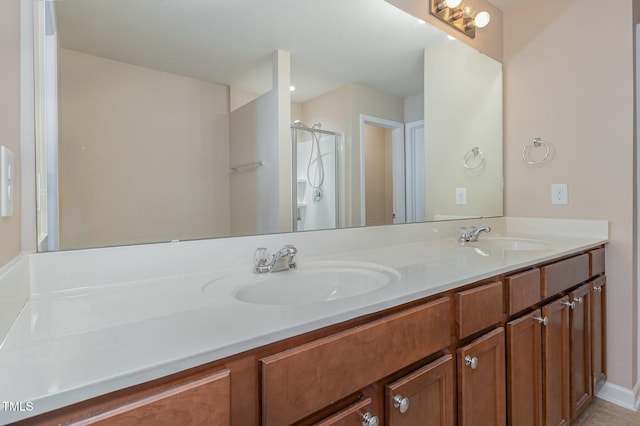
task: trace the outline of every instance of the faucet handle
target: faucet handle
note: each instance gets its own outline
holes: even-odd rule
[[[467,227],[460,227],[458,230],[458,242],[460,242],[462,244],[466,243],[468,240],[468,231]]]
[[[263,247],[258,247],[254,252],[254,266],[259,267],[267,265],[270,261],[271,256],[268,251],[267,248]]]

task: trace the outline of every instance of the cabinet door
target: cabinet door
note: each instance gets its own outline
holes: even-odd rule
[[[205,424],[215,426],[230,425],[230,371],[226,369],[193,381],[170,388],[157,394],[148,396],[144,398],[75,423],[72,425],[114,425],[123,426],[185,424]]]
[[[457,351],[458,387],[458,425],[506,425],[505,392],[505,333],[503,328],[499,328],[456,350]]]
[[[506,329],[507,351],[507,406],[508,424],[522,426],[542,426],[542,359],[541,336],[541,311],[537,310],[520,318],[507,323]]]
[[[577,418],[584,410],[591,401],[592,397],[591,370],[590,315],[589,317],[590,297],[590,284],[586,284],[571,292],[569,296],[571,304],[569,326],[570,324],[570,374],[571,378],[570,383],[570,411],[571,419]]]
[[[418,370],[385,387],[385,402],[386,424],[390,426],[404,425],[409,426],[417,425],[434,426],[452,426],[454,422],[454,398],[453,359],[452,355],[446,355]]]
[[[441,298],[380,319],[261,359],[260,363],[262,383],[262,424],[266,426],[292,424],[373,383],[450,345],[451,315],[451,302],[449,298]]]
[[[606,279],[604,276],[594,280],[591,284],[591,308],[590,313],[591,327],[592,369],[592,390],[593,394],[606,379]]]
[[[316,426],[361,426],[369,424],[374,425],[379,424],[379,418],[372,413],[372,398],[366,398],[317,423]]]
[[[550,426],[569,424],[569,332],[568,297],[566,296],[558,300],[542,307],[542,315],[547,324],[542,328],[543,388],[543,410],[544,424]]]

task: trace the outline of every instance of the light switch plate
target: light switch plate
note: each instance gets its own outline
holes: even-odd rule
[[[4,146],[0,146],[0,216],[6,217],[13,215],[14,195],[14,180],[15,176],[14,163],[14,153]]]

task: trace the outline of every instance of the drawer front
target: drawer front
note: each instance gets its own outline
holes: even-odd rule
[[[293,423],[344,397],[354,393],[368,385],[394,372],[444,348],[450,344],[450,322],[451,302],[449,298],[443,298],[307,344],[261,359],[263,425],[279,425]]]
[[[604,247],[599,249],[593,250],[589,252],[590,260],[590,276],[592,277],[601,274],[605,272],[605,251]]]
[[[372,406],[372,398],[366,398],[354,404],[315,424],[314,426],[363,426],[365,419],[370,419],[371,422],[374,417],[380,418],[381,417],[373,413]]]
[[[205,424],[215,426],[226,426],[231,424],[230,381],[230,372],[228,368],[193,381],[170,388],[157,394],[151,395],[72,424],[76,426],[87,425],[113,425],[128,426],[170,424],[177,424],[184,423],[185,419],[189,419],[192,424]]]
[[[531,270],[507,277],[505,280],[507,295],[507,314],[511,316],[537,303],[541,300],[541,293],[540,270],[536,268]]]
[[[578,256],[564,260],[542,267],[542,297],[546,298],[562,292],[571,287],[585,281],[589,278],[589,254],[583,254]]]
[[[501,321],[503,314],[503,307],[502,284],[499,280],[491,283],[468,290],[456,293],[455,297],[456,301],[456,321],[457,337],[460,339],[464,338],[493,325]]]

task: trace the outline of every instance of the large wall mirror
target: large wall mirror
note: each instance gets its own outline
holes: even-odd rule
[[[39,251],[44,251],[259,234],[502,215],[502,65],[382,0],[211,0],[76,0],[34,1],[35,14],[37,213]]]

